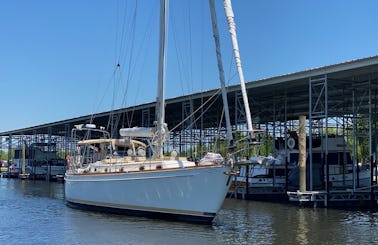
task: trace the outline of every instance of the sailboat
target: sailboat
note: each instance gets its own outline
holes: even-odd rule
[[[92,124],[76,125],[72,132],[72,139],[76,142],[73,154],[67,157],[68,170],[65,175],[65,197],[68,204],[73,206],[104,210],[142,216],[193,222],[211,223],[224,202],[232,178],[227,174],[231,167],[219,153],[209,153],[197,163],[178,157],[178,153],[173,150],[170,157],[163,156],[163,144],[167,140],[169,131],[164,120],[164,90],[166,22],[167,14],[167,0],[161,0],[160,13],[160,34],[157,115],[155,127],[151,128],[137,127],[120,129],[121,139],[113,139],[105,129]],[[148,149],[152,150],[151,157],[147,157]]]

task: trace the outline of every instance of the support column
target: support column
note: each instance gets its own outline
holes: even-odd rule
[[[329,180],[328,171],[328,164],[327,160],[328,156],[328,95],[328,80],[327,75],[323,75],[316,77],[310,77],[309,80],[309,145],[308,149],[309,155],[309,190],[313,190],[314,186],[313,175],[313,156],[312,152],[313,144],[313,135],[314,131],[318,130],[318,133],[323,131],[325,124],[325,130],[324,135],[320,134],[322,144],[321,161],[321,165],[323,168],[325,178],[324,185],[326,190],[328,191],[328,184]]]
[[[12,159],[12,137],[11,133],[8,137],[8,157],[7,161],[8,163],[8,167],[10,166],[10,162]]]
[[[353,120],[352,118],[353,124],[353,190],[355,190],[357,185],[357,178],[356,174],[357,168],[357,128],[357,118],[356,99],[356,90],[353,90],[352,98],[353,104],[352,108],[353,110]]]
[[[287,143],[288,137],[286,130],[287,130],[287,119],[288,121],[287,112],[287,91],[285,88],[285,96],[284,113],[284,132],[285,142],[284,146],[285,152],[285,187],[286,191],[288,190],[289,186],[288,184],[289,180],[288,176],[289,172],[289,160]]]
[[[190,157],[193,157],[193,126],[195,119],[194,121],[193,108],[193,101],[194,100],[190,99],[182,102],[182,116],[181,120],[183,121],[181,128],[181,134],[183,138],[184,143],[183,146],[185,152],[188,153],[188,146],[189,148]]]
[[[52,127],[48,127],[48,151],[50,152],[52,149]],[[50,181],[51,177],[51,160],[49,157],[47,160],[47,168],[46,181]]]
[[[373,153],[373,147],[372,128],[372,105],[371,82],[371,77],[369,77],[369,152],[370,172],[370,195],[371,201],[370,199],[371,205],[372,208],[374,205],[375,199],[374,194],[374,190],[373,186],[374,184],[373,180],[374,176],[374,167],[373,162],[374,164]]]
[[[151,127],[151,123],[150,123],[151,121],[150,108],[146,108],[142,110],[142,114],[141,119],[142,120],[141,125],[143,127]]]

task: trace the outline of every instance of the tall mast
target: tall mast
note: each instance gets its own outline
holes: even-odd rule
[[[225,85],[225,79],[222,61],[221,54],[219,38],[219,33],[217,24],[217,20],[215,8],[214,0],[209,0],[211,14],[212,24],[213,34],[216,48],[216,52],[219,74],[219,76],[221,85],[222,97],[224,108],[225,117],[227,134],[226,134],[229,147],[233,145],[232,141],[233,139],[229,113],[229,108],[228,104],[227,93]]]
[[[242,95],[243,99],[247,122],[248,130],[250,135],[253,140],[255,137],[253,130],[252,123],[251,114],[246,90],[244,77],[242,69],[240,55],[239,51],[237,38],[236,33],[236,28],[234,20],[234,15],[231,4],[231,0],[224,0],[224,7],[227,20],[232,43],[233,47],[235,61],[237,68],[240,82]]]
[[[167,38],[166,33],[167,26],[168,0],[160,0],[160,16],[159,47],[158,80],[157,103],[157,110],[156,114],[157,124],[157,143],[156,148],[154,153],[156,158],[162,157],[163,153],[163,144],[165,132],[164,126],[165,116],[165,97],[164,93],[165,73],[166,48],[166,40]]]

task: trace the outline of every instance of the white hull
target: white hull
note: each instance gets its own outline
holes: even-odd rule
[[[270,187],[285,186],[286,182],[286,178],[281,176],[279,177],[272,178],[266,177],[259,177],[249,178],[249,186],[252,187]]]
[[[68,202],[76,204],[87,205],[105,208],[113,208],[127,211],[177,215],[189,218],[190,221],[200,221],[211,222],[216,214],[220,209],[229,188],[229,176],[223,173],[230,168],[223,165],[214,165],[210,166],[149,171],[122,173],[70,174],[68,171],[65,176],[65,197]]]
[[[329,178],[329,182],[331,187],[345,187],[352,188],[354,180],[353,179],[353,175],[352,173],[348,173],[346,174],[330,174]],[[359,172],[359,177],[358,175],[359,181],[359,187],[367,187],[371,185],[370,174],[370,170],[368,169]],[[355,180],[356,186],[357,188],[357,176],[355,176]]]
[[[66,167],[64,166],[51,166],[51,171],[50,169],[51,176],[64,175],[66,171]]]
[[[248,180],[249,187],[261,187],[286,186],[286,176],[275,176],[275,178],[266,176],[263,176],[268,174],[268,169],[263,166],[258,165],[256,166],[252,166]],[[353,173],[346,173],[344,174],[340,173],[336,173],[339,169],[339,167],[332,166],[334,167],[330,169],[331,172],[329,176],[329,183],[330,187],[334,187],[339,188],[339,187],[348,188],[353,188],[353,182],[355,181],[357,188],[357,175],[353,181]],[[358,178],[359,187],[367,187],[371,185],[370,176],[370,169],[360,170]],[[245,170],[244,165],[240,170],[240,176],[236,177],[236,182],[241,183],[246,183]]]
[[[32,173],[38,176],[46,176],[48,172],[48,166],[44,165],[45,166],[38,166],[32,167],[34,166],[28,166],[27,168],[27,172]],[[53,176],[60,175],[64,175],[66,171],[66,167],[64,166],[56,166],[52,165],[54,166],[50,166],[50,175]]]
[[[278,171],[282,171],[285,167],[279,166],[275,168],[272,166],[267,167],[264,165],[250,165],[250,168],[248,176],[248,181],[249,187],[270,187],[285,186],[286,182],[286,176],[280,175],[279,176]],[[246,175],[246,168],[245,166],[241,166],[239,176],[237,176],[235,180],[240,184],[241,183],[245,183],[247,182]],[[274,176],[273,172],[275,171],[277,172]]]

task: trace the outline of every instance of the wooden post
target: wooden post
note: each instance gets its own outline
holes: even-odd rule
[[[299,189],[302,193],[306,191],[306,126],[305,128],[306,121],[306,117],[304,116],[300,116],[299,119],[299,133],[298,137],[299,153]]]

